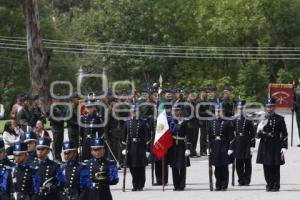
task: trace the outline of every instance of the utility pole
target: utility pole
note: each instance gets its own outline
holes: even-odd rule
[[[43,43],[42,36],[40,31],[39,22],[39,17],[37,0],[21,0],[23,12],[26,22],[26,27],[27,49],[28,59],[30,75],[30,81],[31,85],[30,92],[33,95],[39,95],[41,102],[41,108],[44,113],[48,112],[49,110],[50,99],[49,94],[49,81],[48,76],[50,55],[50,51],[46,49]]]

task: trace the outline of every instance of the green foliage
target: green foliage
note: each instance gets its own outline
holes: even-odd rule
[[[300,7],[299,0],[221,0],[192,0],[188,1],[176,0],[163,0],[159,1],[147,0],[39,0],[40,22],[43,37],[48,39],[63,40],[74,42],[121,44],[137,44],[141,45],[150,44],[145,51],[152,52],[153,45],[172,46],[233,47],[300,47]],[[249,100],[263,101],[267,93],[267,87],[270,82],[287,83],[298,78],[300,73],[300,60],[251,60],[243,59],[239,60],[231,59],[190,59],[124,56],[108,54],[59,53],[54,51],[51,56],[50,63],[50,81],[59,80],[70,80],[75,88],[78,70],[81,65],[85,72],[102,73],[102,68],[106,66],[110,87],[115,80],[134,80],[139,88],[149,87],[154,82],[158,81],[159,74],[163,75],[165,85],[196,89],[202,85],[207,86],[215,83],[221,91],[226,86],[232,86],[236,98],[240,96]],[[29,76],[26,52],[0,49],[0,93],[5,99],[6,104],[12,104],[16,94],[26,92],[29,87]],[[19,0],[1,1],[0,10],[0,36],[25,36],[24,21]],[[214,53],[218,51],[213,49],[205,53]]]

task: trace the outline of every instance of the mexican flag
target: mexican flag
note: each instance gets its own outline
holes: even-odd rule
[[[168,150],[173,144],[173,140],[171,131],[170,131],[167,119],[167,115],[164,106],[163,98],[161,94],[161,89],[159,89],[159,102],[158,115],[157,119],[155,137],[153,145],[151,150],[157,159],[162,159]]]

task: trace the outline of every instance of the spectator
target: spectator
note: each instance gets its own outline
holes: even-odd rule
[[[11,121],[7,121],[9,122],[6,122],[4,126],[3,139],[5,145],[5,149],[7,149],[11,147],[12,148],[15,143],[19,141],[19,136],[15,131],[13,125]]]
[[[35,129],[34,131],[38,138],[43,137],[49,137],[50,139],[49,133],[44,129],[44,125],[43,125],[42,121],[38,120],[36,123]]]

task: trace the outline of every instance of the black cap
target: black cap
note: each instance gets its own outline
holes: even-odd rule
[[[28,151],[27,146],[27,144],[26,143],[18,142],[14,144],[13,149],[13,154],[16,155],[21,155],[19,154],[26,153]]]
[[[95,138],[92,142],[91,144],[91,148],[93,149],[104,148],[104,144],[103,140],[99,138]]]
[[[63,144],[63,152],[72,151],[77,151],[77,147],[75,143],[76,142],[70,141],[65,141]]]
[[[28,143],[33,141],[36,142],[37,142],[37,135],[32,131],[28,132],[25,132],[24,135],[24,143]]]
[[[50,150],[51,140],[49,137],[42,137],[38,139],[38,143],[36,147],[37,148],[49,148]]]
[[[217,87],[215,85],[211,85],[209,88],[209,91],[213,92],[217,91]]]
[[[199,88],[199,92],[206,92],[206,88],[203,86],[202,86]]]

